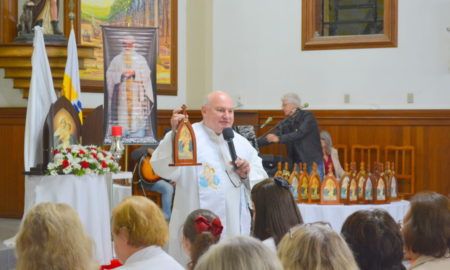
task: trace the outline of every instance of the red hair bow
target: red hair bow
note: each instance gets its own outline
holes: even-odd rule
[[[205,217],[201,216],[199,216],[194,220],[195,222],[195,226],[198,234],[207,231],[211,232],[215,237],[216,237],[220,236],[223,229],[223,227],[219,218],[218,217],[214,218],[210,223]]]

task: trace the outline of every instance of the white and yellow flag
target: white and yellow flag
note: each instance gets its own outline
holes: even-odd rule
[[[79,70],[77,48],[76,41],[74,31],[72,27],[68,43],[67,54],[67,58],[64,75],[61,95],[67,98],[71,102],[78,114],[80,119],[81,123],[83,123],[82,109],[82,104],[80,100],[80,85]]]
[[[25,171],[29,171],[31,167],[35,167],[37,164],[42,163],[43,155],[43,133],[44,123],[52,103],[54,103],[57,99],[53,84],[52,76],[45,46],[42,28],[37,25],[34,29],[35,36],[34,36],[32,60],[32,73],[28,98],[24,142],[24,161]]]

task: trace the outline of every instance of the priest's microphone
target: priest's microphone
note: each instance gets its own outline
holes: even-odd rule
[[[228,127],[229,128],[224,128],[222,132],[224,139],[227,141],[233,166],[236,168],[236,166],[235,162],[237,158],[237,156],[235,148],[233,141],[234,136],[234,132],[232,128]]]

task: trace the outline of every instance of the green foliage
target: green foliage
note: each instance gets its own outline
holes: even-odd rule
[[[83,20],[90,21],[92,18],[92,16],[100,20],[105,21],[107,20],[110,12],[110,10],[108,7],[92,5],[91,4],[83,3],[81,9],[82,10],[81,17]]]
[[[112,6],[111,7],[109,15],[109,19],[114,18],[118,13],[123,12],[129,9],[132,0],[115,0]]]

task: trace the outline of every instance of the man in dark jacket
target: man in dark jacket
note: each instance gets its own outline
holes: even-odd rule
[[[301,110],[301,102],[299,96],[294,93],[288,93],[282,97],[282,108],[286,118],[270,133],[264,137],[258,138],[258,145],[261,146],[267,145],[273,143],[280,143],[286,145],[289,162],[301,163],[306,162],[308,167],[308,172],[311,172],[313,161],[318,165],[318,172],[323,179],[323,160],[319,129],[317,122],[313,114],[308,111]]]

